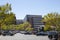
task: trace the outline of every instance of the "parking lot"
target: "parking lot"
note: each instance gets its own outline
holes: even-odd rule
[[[13,36],[7,36],[9,35],[5,36],[0,35],[2,36],[0,36],[0,40],[49,40],[47,36],[42,36],[30,35],[26,35],[18,33]]]

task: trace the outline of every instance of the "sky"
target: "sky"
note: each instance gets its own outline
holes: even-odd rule
[[[5,5],[7,3],[11,4],[12,8],[12,12],[14,12],[14,14],[15,14],[17,19],[24,19],[24,18],[27,14],[30,15],[42,15],[43,16],[47,14],[52,12],[56,12],[60,13],[60,0],[0,0],[0,5]]]

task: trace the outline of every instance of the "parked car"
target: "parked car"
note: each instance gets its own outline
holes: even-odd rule
[[[0,36],[2,34],[2,30],[0,30]]]
[[[60,40],[60,30],[58,33],[58,40]]]
[[[27,32],[25,31],[20,31],[21,34],[25,34]]]
[[[35,34],[39,32],[36,31],[31,31],[33,32],[31,33],[37,35]]]
[[[31,34],[33,33],[29,32],[26,31],[24,34],[32,35]]]
[[[7,31],[3,31],[2,34],[4,36],[8,35],[12,36],[15,35],[11,32]]]
[[[1,32],[0,30],[0,34],[1,36]]]
[[[48,38],[51,39],[57,40],[58,38],[58,32],[56,31],[52,31],[48,32]]]
[[[10,30],[9,32],[15,34],[18,32],[14,30]]]
[[[41,35],[43,36],[47,35],[47,32],[39,32],[35,34],[38,36]]]

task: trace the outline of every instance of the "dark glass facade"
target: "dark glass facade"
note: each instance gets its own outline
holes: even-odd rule
[[[19,24],[23,24],[23,20],[16,20],[16,24],[18,25]]]
[[[43,26],[40,26],[45,24],[42,22],[42,18],[43,19],[41,15],[26,15],[24,19],[24,22],[27,21],[31,24],[34,29],[35,27],[35,30],[39,30],[37,29]]]

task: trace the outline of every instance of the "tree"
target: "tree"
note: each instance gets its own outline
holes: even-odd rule
[[[23,24],[24,28],[31,27],[31,24],[28,22],[24,22]]]
[[[13,15],[12,11],[10,14],[6,15],[6,17],[4,21],[6,25],[16,24],[16,18],[14,13]]]
[[[45,23],[45,29],[47,29],[50,30],[48,29],[53,30],[51,29],[56,30],[58,28],[60,28],[60,14],[59,14],[55,12],[53,13],[49,13],[46,15],[45,15],[43,20]],[[49,25],[49,26],[48,27],[48,25]]]
[[[24,30],[31,32],[32,30],[33,32],[33,28],[29,27]]]
[[[7,4],[9,3],[6,4],[1,6],[0,7],[0,30],[2,26],[1,25],[5,24],[6,25],[16,24],[16,18],[14,13],[10,11],[12,10],[11,5],[12,4]]]
[[[25,29],[23,24],[19,24],[21,25],[18,25],[19,30],[24,31]]]
[[[32,27],[31,29],[31,24],[29,22],[25,22],[22,24],[17,25],[17,27],[15,27],[19,30],[24,31],[32,31],[33,29]]]
[[[6,25],[2,25],[1,29],[3,30],[7,30],[7,26]]]

